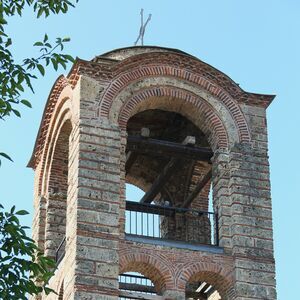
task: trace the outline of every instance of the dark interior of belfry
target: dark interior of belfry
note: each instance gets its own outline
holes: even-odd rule
[[[131,184],[143,190],[144,194],[138,202],[126,199],[126,213],[125,232],[127,236],[138,237],[145,240],[150,238],[158,243],[168,242],[172,245],[202,245],[206,247],[218,246],[218,221],[216,212],[208,212],[213,209],[209,203],[212,172],[212,166],[211,159],[213,154],[209,144],[203,132],[184,116],[174,112],[155,109],[140,112],[132,116],[127,123],[127,138],[125,172],[127,184]],[[136,273],[124,273],[119,276],[120,290],[156,294],[155,288],[148,277]],[[214,300],[221,299],[214,287],[207,282],[201,281],[187,283],[186,290],[186,299],[205,299]]]

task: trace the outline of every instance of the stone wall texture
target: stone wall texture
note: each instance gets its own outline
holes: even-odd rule
[[[32,157],[29,164],[35,171],[33,237],[46,254],[53,257],[62,239],[66,236],[65,254],[49,284],[58,294],[42,295],[33,299],[59,299],[110,300],[119,298],[118,275],[125,272],[139,272],[151,279],[159,295],[166,299],[185,299],[185,290],[188,283],[196,281],[206,281],[217,289],[222,299],[249,300],[276,300],[275,267],[273,252],[272,211],[270,192],[266,109],[274,97],[245,92],[227,76],[209,65],[179,50],[154,47],[134,47],[112,51],[89,61],[77,60],[67,77],[59,77],[49,95]],[[127,126],[130,119],[139,113],[155,109],[176,113],[191,121],[204,135],[214,154],[212,160],[212,172],[213,210],[218,213],[219,245],[224,251],[222,255],[209,251],[200,251],[128,241],[124,233],[125,213],[125,182],[132,182],[144,190],[148,183],[133,176],[127,176],[125,171],[127,135]],[[184,170],[190,176],[191,190],[199,177],[206,173],[208,166],[194,164]],[[194,202],[192,207],[207,210],[209,183]],[[169,195],[178,195],[180,178],[173,178],[169,188]],[[175,202],[180,201],[173,196]],[[185,193],[191,192],[188,188]]]

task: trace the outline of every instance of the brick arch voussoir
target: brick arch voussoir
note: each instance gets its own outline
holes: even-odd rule
[[[176,282],[176,286],[181,289],[185,289],[187,283],[194,281],[204,281],[214,286],[218,291],[222,297],[222,299],[234,299],[235,292],[234,291],[233,274],[231,268],[224,266],[220,266],[220,264],[208,262],[200,262],[196,263],[190,263],[184,266],[181,270],[180,274],[178,274]]]
[[[165,289],[174,289],[174,283],[173,276],[168,264],[164,260],[164,259],[152,253],[151,254],[138,252],[132,252],[132,250],[124,250],[120,252],[120,256],[119,264],[120,274],[127,272],[138,272],[149,278],[153,282],[156,289],[158,293],[162,293]]]
[[[35,166],[39,163],[43,149],[44,143],[47,137],[48,131],[52,116],[53,113],[56,108],[57,102],[58,102],[63,91],[66,87],[70,86],[68,81],[66,77],[62,76],[60,76],[55,83],[51,91],[47,102],[46,109],[44,112],[44,116],[41,124],[40,131],[37,142],[37,147],[35,155]]]
[[[251,140],[250,132],[246,121],[244,115],[236,101],[222,88],[201,75],[183,68],[160,64],[161,65],[141,65],[118,75],[112,82],[104,94],[100,104],[98,114],[104,117],[108,117],[113,100],[122,90],[124,88],[133,82],[147,77],[158,76],[169,76],[174,77],[196,84],[217,98],[226,106],[237,126],[239,133],[240,142],[250,142]]]
[[[158,86],[147,89],[144,89],[139,92],[129,99],[121,108],[119,115],[118,121],[119,125],[122,130],[126,130],[127,123],[129,119],[133,114],[136,107],[145,100],[152,97],[170,97],[183,100],[188,103],[193,105],[199,113],[203,115],[202,129],[204,133],[208,136],[211,134],[216,137],[216,144],[214,148],[228,148],[229,142],[228,135],[223,123],[215,110],[209,104],[204,101],[199,97],[192,93],[182,89],[171,87],[156,87]]]

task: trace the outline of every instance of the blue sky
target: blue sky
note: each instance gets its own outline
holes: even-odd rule
[[[299,283],[300,260],[298,255],[300,222],[299,221],[300,202],[298,191],[300,163],[298,154],[300,146],[299,135],[300,106],[298,91],[300,71],[300,2],[295,0],[212,0],[208,1],[198,0],[177,1],[165,0],[116,0],[104,1],[81,0],[76,8],[66,15],[51,17],[45,20],[35,20],[29,9],[22,18],[14,17],[10,19],[7,29],[13,38],[13,52],[18,60],[36,55],[32,45],[36,40],[41,40],[45,32],[53,39],[58,36],[70,36],[72,40],[67,49],[72,55],[88,60],[95,56],[115,48],[132,46],[137,36],[139,28],[139,11],[142,6],[146,13],[152,13],[152,18],[145,36],[145,44],[177,48],[187,52],[214,66],[228,75],[246,90],[251,92],[277,94],[268,111],[269,145],[273,206],[275,253],[277,268],[278,300],[294,299],[294,293]],[[10,154],[14,160],[14,164],[4,161],[0,170],[1,193],[0,200],[7,208],[15,204],[20,208],[32,211],[33,171],[26,168],[32,150],[47,97],[52,85],[59,74],[49,70],[46,76],[35,82],[35,95],[25,94],[32,100],[33,109],[21,108],[22,118],[12,117],[0,124],[0,149]],[[31,224],[31,215],[23,219],[25,223]]]

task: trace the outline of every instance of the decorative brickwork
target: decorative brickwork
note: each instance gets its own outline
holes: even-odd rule
[[[191,56],[178,50],[154,47],[134,47],[114,51],[97,57],[91,62],[77,60],[68,76],[59,78],[54,85],[46,106],[30,164],[35,170],[33,237],[48,256],[55,257],[59,253],[58,267],[49,284],[58,294],[42,295],[35,299],[58,299],[115,300],[121,295],[117,276],[126,272],[138,272],[152,280],[157,296],[146,296],[155,299],[185,299],[188,292],[195,298],[213,300],[219,297],[228,300],[276,300],[272,229],[272,215],[267,147],[266,109],[274,96],[247,93],[221,72]],[[153,195],[148,202],[159,206],[159,227],[153,231],[158,237],[133,236],[126,231],[126,219],[125,182],[137,185],[146,192],[152,189]],[[177,156],[156,148],[137,149],[132,143],[132,138],[154,142],[182,149],[184,137],[193,137],[196,141]],[[212,186],[213,208],[217,221],[207,218],[209,186]],[[218,292],[212,295],[197,290],[201,283]],[[211,153],[208,159],[193,156],[195,152]],[[141,127],[150,131],[150,137],[140,137]],[[203,186],[198,194],[193,196],[193,192],[203,182]],[[213,236],[218,242],[215,246],[211,241]],[[173,173],[167,176],[170,167]],[[144,225],[145,219],[138,224]],[[157,188],[163,182],[163,187]]]

